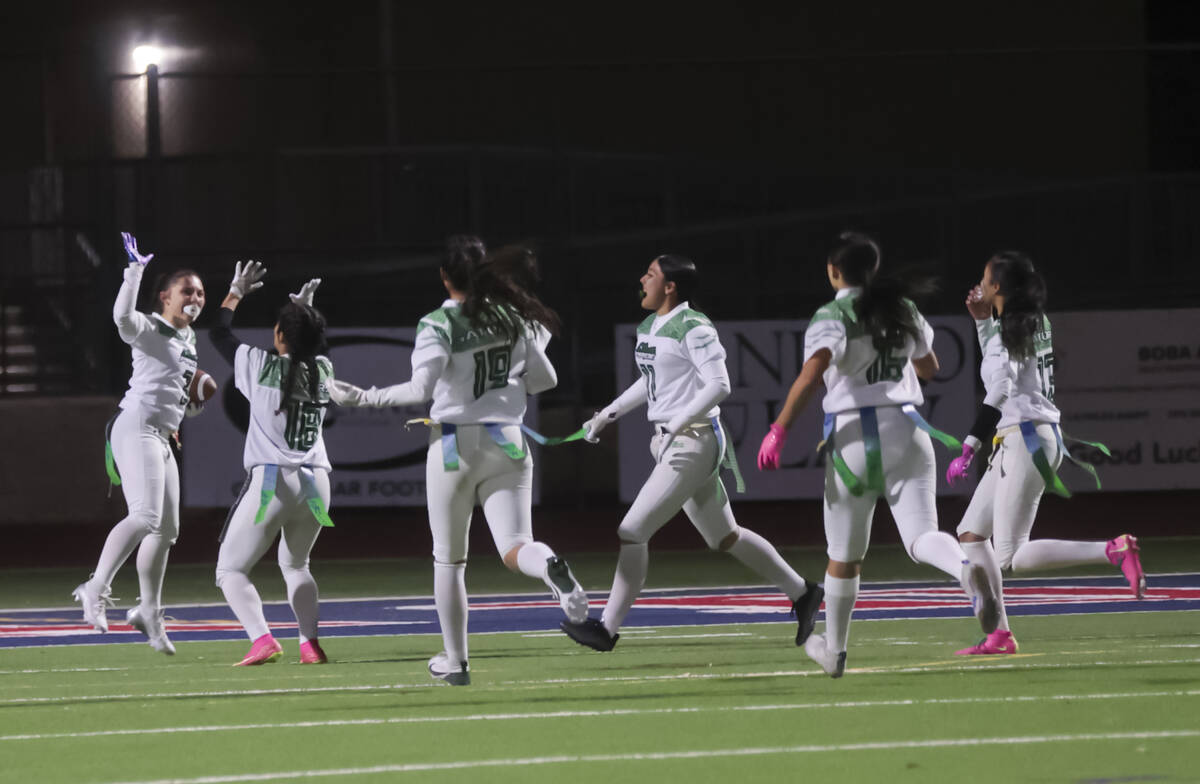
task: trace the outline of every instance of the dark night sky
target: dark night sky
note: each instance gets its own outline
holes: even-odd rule
[[[376,144],[388,141],[378,88],[367,75],[385,58],[380,37],[390,40],[399,108],[395,140],[404,143],[479,142],[695,155],[706,158],[766,160],[835,172],[880,167],[1079,174],[1138,170],[1159,159],[1145,125],[1159,116],[1154,102],[1179,103],[1148,89],[1154,65],[1141,50],[1146,44],[1184,34],[1188,18],[1125,0],[1042,3],[796,3],[700,12],[653,4],[564,10],[561,4],[392,4],[390,35],[381,34],[381,4],[265,2],[52,2],[20,7],[1,35],[9,83],[17,70],[27,83],[43,73],[51,91],[49,113],[29,87],[19,98],[30,116],[52,117],[52,153],[58,158],[87,158],[98,154],[96,126],[104,111],[103,77],[129,68],[128,52],[137,42],[156,41],[172,47],[164,70],[216,74],[354,71],[365,74],[291,97],[312,107],[335,106],[339,129],[290,135],[284,122],[265,139],[261,129],[240,134],[242,145]],[[44,129],[31,122],[8,126],[7,160],[28,160],[46,148]],[[198,112],[257,129],[263,119],[242,105],[222,106],[216,96]],[[231,147],[220,134],[206,141],[202,129],[187,151]]]
[[[1042,261],[1058,308],[1126,307],[1128,301],[1193,305],[1200,284],[1195,171],[1200,168],[1200,26],[1194,4],[1105,0],[984,4],[945,0],[920,3],[850,2],[736,6],[634,5],[236,2],[52,1],[4,6],[0,23],[0,79],[8,110],[0,130],[0,252],[7,272],[39,274],[25,222],[54,220],[97,247],[102,259],[118,259],[117,230],[133,228],[166,258],[222,278],[233,259],[253,255],[272,262],[281,285],[336,267],[324,290],[332,319],[407,323],[429,303],[432,255],[445,235],[470,229],[495,242],[532,238],[543,248],[544,295],[564,310],[569,327],[585,324],[576,347],[583,365],[610,368],[607,304],[625,296],[647,258],[666,250],[688,253],[706,271],[707,301],[722,318],[795,316],[824,298],[818,263],[831,236],[850,225],[880,235],[889,258],[933,270],[957,293],[992,250],[1018,246]],[[148,42],[168,47],[161,80],[162,160],[146,158],[145,81],[116,77],[131,70],[131,47]],[[70,241],[62,261],[68,274],[94,274]],[[390,309],[360,308],[363,289],[388,292]],[[958,309],[958,294],[930,303],[931,313]],[[107,290],[89,307],[107,308]]]

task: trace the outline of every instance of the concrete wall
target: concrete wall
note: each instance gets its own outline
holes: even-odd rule
[[[114,522],[124,515],[125,505],[120,489],[115,487],[111,498],[107,498],[108,482],[104,467],[104,425],[117,409],[117,399],[109,397],[71,397],[67,398],[0,399],[0,525],[41,523],[54,524],[99,521]]]

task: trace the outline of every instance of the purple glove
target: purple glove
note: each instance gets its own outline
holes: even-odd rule
[[[759,470],[775,470],[779,468],[781,453],[787,438],[787,431],[781,426],[777,424],[772,424],[762,442],[758,456],[757,463]]]
[[[967,478],[968,470],[975,455],[975,451],[969,444],[964,444],[962,448],[962,454],[953,460],[947,470],[946,475],[946,480],[950,485],[954,485],[956,481]]]
[[[127,232],[122,232],[121,235],[123,240],[124,248],[131,264],[136,263],[144,267],[154,257],[153,253],[144,256],[139,253],[137,246],[136,238],[131,234]]]

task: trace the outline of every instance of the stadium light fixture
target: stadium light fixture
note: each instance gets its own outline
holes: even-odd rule
[[[157,65],[161,63],[163,55],[163,50],[159,47],[151,45],[141,45],[134,48],[132,52],[132,58],[137,73],[143,73],[152,65]]]

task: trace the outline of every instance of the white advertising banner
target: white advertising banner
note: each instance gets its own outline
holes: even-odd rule
[[[400,408],[328,408],[323,434],[333,468],[331,510],[339,506],[423,506],[425,502],[425,461],[429,430],[421,424],[406,428],[405,421],[427,415],[428,405]],[[200,415],[185,420],[181,435],[183,446],[183,500],[187,507],[225,507],[234,502],[244,479],[242,457],[248,418],[248,403],[233,385],[232,367],[219,356],[206,330],[198,332],[197,348],[201,367],[220,384],[216,398],[208,402]],[[328,343],[336,377],[363,387],[388,385],[407,381],[411,374],[410,360],[416,328],[329,329]],[[266,348],[272,345],[271,329],[234,329],[241,342]],[[537,428],[536,398],[530,398],[525,423]],[[534,483],[534,500],[538,501],[538,481]]]
[[[758,472],[756,465],[758,448],[803,363],[803,336],[808,321],[730,321],[715,323],[727,354],[727,364],[733,388],[731,396],[721,404],[722,417],[736,446],[737,458],[746,480],[746,494],[734,498],[761,500],[822,497],[824,478],[824,457],[814,449],[821,438],[822,414],[819,397],[815,397],[791,429],[779,471]],[[976,408],[977,346],[973,324],[967,316],[929,319],[936,332],[934,348],[942,367],[937,377],[924,388],[926,402],[920,411],[933,426],[962,438],[972,425]],[[620,498],[631,503],[653,467],[648,443],[652,433],[643,407],[619,420]],[[635,381],[634,349],[637,325],[626,324],[615,327],[617,385],[621,391]],[[971,491],[971,484],[950,488],[939,473],[939,494],[959,494]],[[945,465],[950,457],[940,444],[935,444],[939,465]]]
[[[1105,490],[1150,490],[1200,487],[1200,309],[1072,312],[1050,314],[1055,351],[1055,397],[1062,414],[1063,429],[1068,435],[1106,444],[1112,452],[1111,458],[1087,446],[1067,444],[1074,455],[1096,466]],[[1059,474],[1072,492],[1096,490],[1093,480],[1077,468],[1063,467]]]

